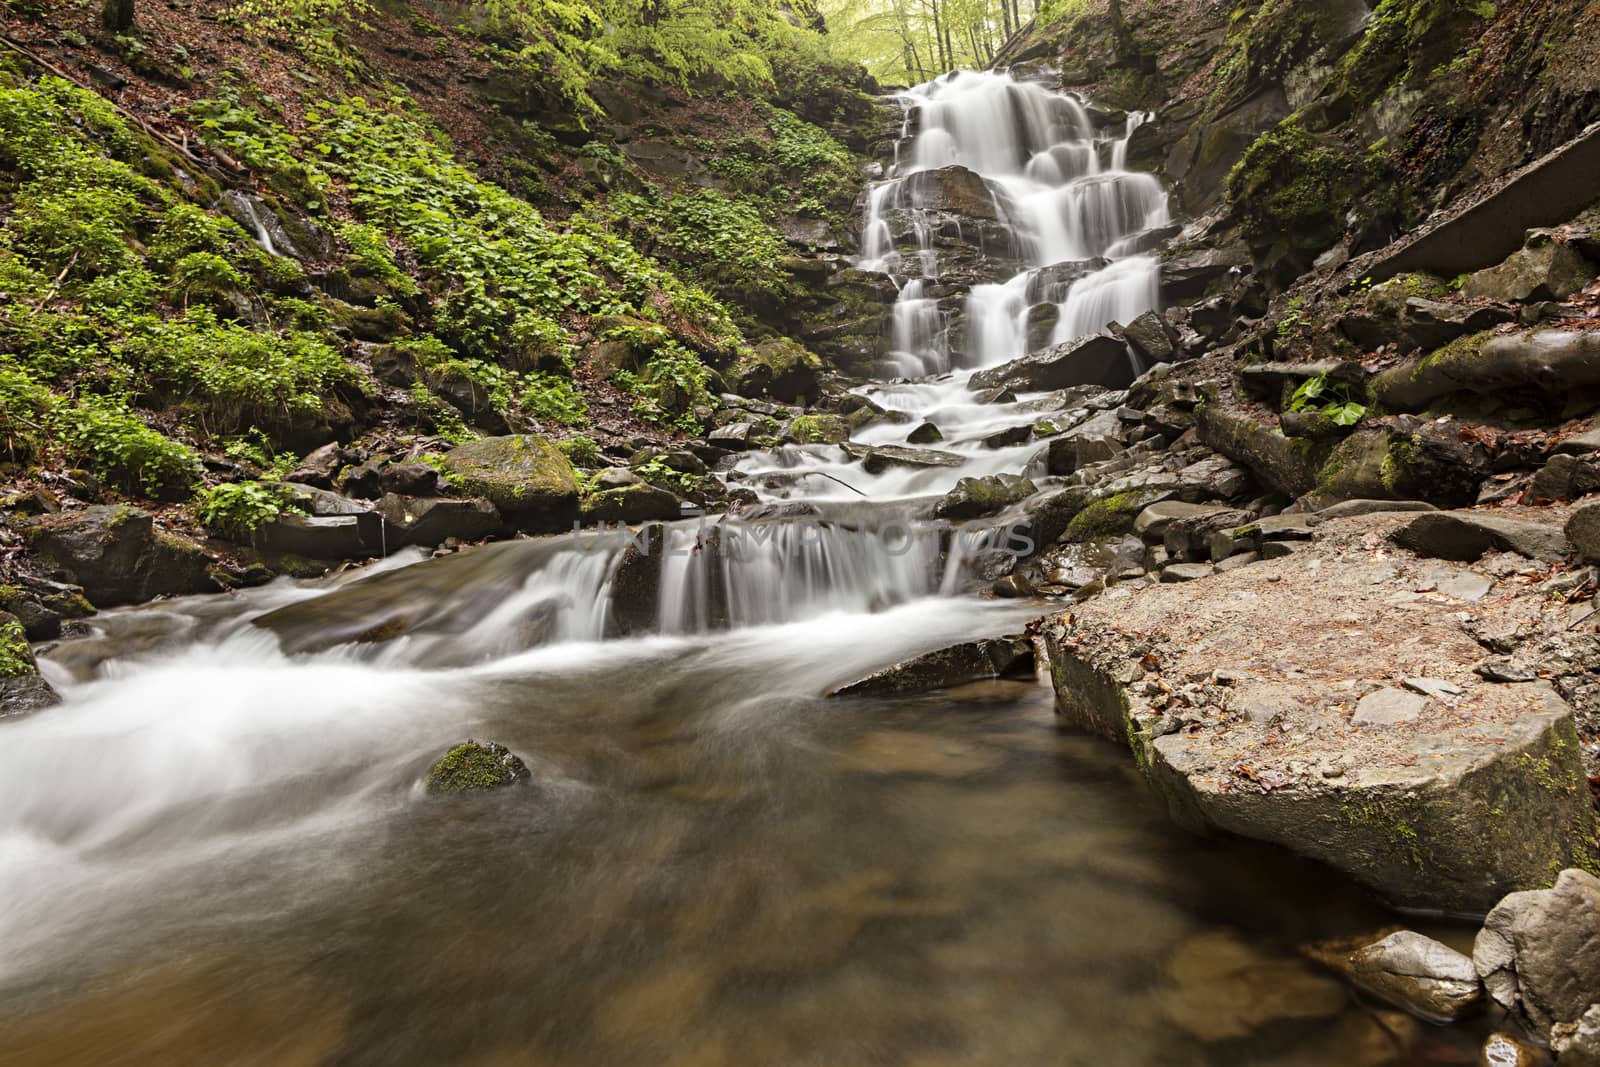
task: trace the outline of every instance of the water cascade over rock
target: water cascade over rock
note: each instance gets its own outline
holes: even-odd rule
[[[892,370],[907,377],[991,366],[1028,354],[1039,332],[1029,327],[1042,319],[1053,323],[1046,339],[1053,343],[1100,331],[1111,321],[1127,322],[1159,305],[1158,264],[1149,254],[1169,220],[1166,194],[1154,176],[1126,170],[1127,141],[1147,116],[1135,112],[1109,121],[1076,98],[1003,74],[960,71],[897,96],[905,116],[889,177],[867,190],[860,267],[889,273],[901,285],[893,317]]]

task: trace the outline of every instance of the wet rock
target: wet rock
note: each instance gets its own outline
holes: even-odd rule
[[[1600,877],[1575,868],[1564,870],[1550,889],[1511,893],[1490,911],[1476,940],[1472,956],[1478,973],[1493,1000],[1525,1022],[1534,1034],[1547,1040],[1557,1024],[1578,1022],[1600,998]]]
[[[734,451],[745,451],[756,447],[756,429],[750,422],[737,422],[714,429],[708,436],[708,442]]]
[[[1584,505],[1574,510],[1565,525],[1564,534],[1584,560],[1600,561],[1600,502]]]
[[[435,547],[452,537],[465,543],[503,534],[507,525],[493,504],[486,500],[426,497],[410,498],[388,493],[378,502],[377,511],[385,523],[380,536],[386,554],[407,546]]]
[[[682,503],[673,493],[645,483],[640,483],[606,489],[591,494],[583,500],[580,516],[582,523],[621,523],[630,525],[657,520],[675,520],[682,516]]]
[[[1481,1005],[1482,989],[1472,959],[1435,940],[1411,931],[1399,931],[1351,953],[1349,964],[1351,977],[1364,988],[1392,1004],[1434,1022],[1454,1021]]]
[[[1382,372],[1371,381],[1372,396],[1387,410],[1401,412],[1423,411],[1436,401],[1456,393],[1489,394],[1518,389],[1533,389],[1553,398],[1564,398],[1572,389],[1600,386],[1600,332],[1574,332],[1542,330],[1500,334],[1484,333],[1465,338],[1418,361]]]
[[[1600,1067],[1600,1003],[1595,1003],[1578,1021],[1558,1024],[1552,1028],[1551,1047],[1557,1056],[1561,1067]]]
[[[1207,405],[1198,410],[1196,427],[1202,443],[1250,469],[1265,486],[1290,497],[1297,497],[1309,492],[1316,486],[1320,467],[1304,448],[1275,428],[1249,416],[1222,410],[1222,405]]]
[[[212,592],[216,587],[208,572],[212,559],[200,546],[184,538],[155,529],[151,514],[127,505],[102,505],[40,517],[27,533],[34,549],[59,564],[94,606],[102,608],[145,601],[158,596]]]
[[[1384,727],[1413,722],[1420,717],[1427,704],[1427,697],[1390,688],[1382,688],[1364,697],[1358,702],[1352,722],[1359,726],[1373,726]]]
[[[1153,312],[1146,312],[1121,329],[1124,340],[1148,363],[1159,364],[1171,361],[1176,353],[1176,341],[1175,334],[1160,316]]]
[[[1546,238],[1514,253],[1499,265],[1468,275],[1461,292],[1469,298],[1485,298],[1504,302],[1521,303],[1544,300],[1563,300],[1584,288],[1595,276],[1595,267],[1570,245]]]
[[[534,435],[515,435],[480,439],[458,446],[444,455],[443,465],[464,494],[486,498],[513,526],[531,532],[551,532],[569,528],[578,513],[579,493],[572,465],[552,440]]]
[[[1496,1032],[1487,1037],[1480,1051],[1480,1064],[1484,1067],[1546,1067],[1548,1059],[1541,1051],[1506,1033]]]
[[[666,528],[658,522],[640,528],[637,535],[624,548],[611,578],[611,619],[622,634],[652,632],[657,628],[661,572],[665,554]]]
[[[342,493],[353,498],[365,500],[377,500],[382,494],[382,471],[384,464],[382,460],[371,460],[344,469],[337,479],[337,486]]]
[[[380,486],[384,492],[405,496],[428,496],[437,495],[441,489],[438,471],[426,463],[416,462],[385,464],[380,473]]]
[[[1033,495],[1038,490],[1032,481],[1015,475],[1001,474],[987,477],[969,477],[960,479],[955,486],[935,507],[935,516],[942,519],[963,520],[996,513]]]
[[[906,660],[834,689],[829,695],[859,696],[901,695],[954,687],[978,679],[1001,677],[1033,677],[1034,657],[1032,643],[1024,637],[1010,637],[967,642]]]
[[[832,414],[808,414],[792,420],[783,432],[783,436],[802,444],[838,444],[850,439],[850,429],[844,417]]]
[[[1064,389],[1084,385],[1098,385],[1114,389],[1124,388],[1133,382],[1135,376],[1126,346],[1116,338],[1104,335],[1080,338],[1055,345],[1000,366],[980,371],[969,380],[969,388],[975,391],[994,388],[1010,388],[1023,392],[1038,392]]]
[[[503,745],[490,741],[469,740],[452,748],[429,768],[425,781],[425,789],[431,796],[504,787],[529,780],[531,775],[524,762]]]
[[[997,449],[1012,447],[1023,444],[1030,440],[1033,434],[1032,427],[1028,425],[1022,425],[1001,430],[986,436],[982,439],[982,443],[988,448]]]
[[[0,611],[0,719],[23,716],[56,705],[61,698],[40,675],[22,623],[14,616]]]
[[[51,640],[61,635],[63,621],[88,617],[95,610],[84,596],[81,587],[69,583],[54,581],[23,568],[13,574],[11,583],[0,585],[0,611],[13,615],[21,622],[30,641]]]
[[[944,440],[943,435],[939,428],[932,422],[924,422],[908,433],[907,442],[914,445],[936,444]]]
[[[1212,535],[1225,532],[1232,536],[1232,532],[1246,526],[1255,519],[1255,514],[1245,510],[1220,507],[1206,513],[1189,515],[1176,518],[1166,525],[1162,535],[1162,544],[1171,559],[1180,562],[1198,562],[1204,560],[1219,560],[1235,553],[1231,550],[1218,554],[1211,549]]]
[[[998,221],[999,217],[994,196],[980,175],[962,166],[949,166],[914,174],[907,178],[901,192],[907,196],[922,210],[947,213],[977,220]]]
[[[320,560],[352,560],[363,559],[381,552],[381,517],[372,511],[360,514],[322,516],[282,515],[258,527],[252,534],[252,544],[262,552],[286,554]]]
[[[847,443],[843,447],[846,454],[859,461],[867,472],[875,474],[896,466],[909,467],[958,467],[965,464],[964,458],[954,453],[933,450],[890,445],[871,447]]]
[[[1570,547],[1562,530],[1554,526],[1471,512],[1435,512],[1420,515],[1396,530],[1393,536],[1396,542],[1420,555],[1462,562],[1474,562],[1490,551],[1511,551],[1535,560],[1554,562],[1567,557]]]

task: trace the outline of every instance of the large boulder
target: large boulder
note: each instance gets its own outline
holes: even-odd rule
[[[1319,456],[1304,442],[1284,436],[1275,425],[1246,413],[1224,410],[1222,404],[1208,404],[1198,410],[1196,428],[1201,441],[1209,447],[1250,469],[1265,486],[1289,496],[1299,496],[1312,490],[1316,485],[1320,467]]]
[[[797,403],[806,398],[816,398],[820,390],[820,374],[823,368],[822,361],[805,347],[787,338],[774,338],[754,346],[730,373],[730,382],[736,394],[747,397],[768,396],[786,403]]]
[[[156,529],[150,513],[127,505],[100,505],[41,517],[28,533],[35,550],[55,561],[84,592],[89,601],[99,608],[142,602],[158,596],[193,594],[217,589],[209,573],[211,557],[193,541]]]
[[[994,388],[1007,388],[1030,392],[1050,391],[1088,385],[1119,389],[1132,385],[1136,375],[1126,343],[1106,335],[1096,335],[1063,342],[1000,366],[980,371],[969,379],[969,388],[975,391]]]
[[[551,532],[569,528],[578,515],[579,492],[574,469],[553,440],[531,434],[484,438],[458,446],[445,454],[443,461],[447,475],[463,493],[488,499],[510,523],[527,532]]]
[[[1584,288],[1596,275],[1595,267],[1581,254],[1567,243],[1555,241],[1545,237],[1514,253],[1499,265],[1468,275],[1461,290],[1466,297],[1512,302],[1526,302],[1538,300],[1563,300]]]
[[[25,715],[58,704],[60,699],[53,689],[40,675],[22,623],[13,616],[0,611],[0,718]]]
[[[1571,549],[1561,527],[1476,512],[1423,512],[1398,528],[1393,535],[1396,542],[1422,556],[1471,563],[1491,551],[1512,551],[1531,559],[1553,562],[1563,559]]]
[[[1565,525],[1564,532],[1567,538],[1583,559],[1593,562],[1600,562],[1600,501],[1584,505],[1574,510]]]
[[[1473,961],[1490,996],[1501,1006],[1520,1017],[1536,1035],[1548,1039],[1557,1025],[1577,1023],[1600,999],[1600,878],[1580,868],[1563,870],[1552,888],[1511,893],[1490,911],[1474,945]]]
[[[583,501],[580,520],[584,523],[619,523],[631,525],[656,520],[674,520],[682,516],[682,503],[672,492],[641,482],[635,484],[613,487],[590,494]]]
[[[974,220],[997,221],[1000,217],[994,196],[980,175],[962,166],[954,165],[932,170],[921,171],[906,178],[900,190],[904,202],[918,210],[942,212]]]
[[[894,467],[959,467],[965,464],[965,459],[959,455],[944,451],[893,445],[869,446],[848,443],[842,446],[846,454],[859,461],[868,473],[876,474]]]
[[[257,528],[252,534],[252,545],[264,552],[285,554],[320,560],[355,560],[381,554],[384,546],[383,520],[375,511],[361,514],[323,516],[281,515]]]
[[[1474,679],[1469,666],[1482,656],[1447,601],[1436,610],[1417,610],[1418,563],[1349,551],[1340,536],[1305,543],[1290,556],[1212,575],[1200,584],[1162,584],[1078,605],[1071,617],[1043,626],[1060,715],[1078,727],[1107,736],[1130,747],[1138,768],[1182,823],[1276,843],[1341,870],[1399,905],[1484,912],[1507,892],[1545,884],[1551,870],[1596,862],[1597,835],[1572,709],[1547,682],[1493,684]],[[1416,663],[1454,664],[1445,679],[1462,692],[1428,699],[1415,714],[1367,725],[1352,720],[1370,684],[1364,680],[1405,675]],[[1378,533],[1399,518],[1365,516],[1337,521]],[[1454,569],[1443,563],[1426,564],[1441,591],[1455,588]],[[1508,590],[1538,611],[1539,595]]]

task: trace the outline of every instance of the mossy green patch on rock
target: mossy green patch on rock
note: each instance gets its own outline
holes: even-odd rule
[[[426,792],[436,795],[497,788],[528,780],[531,776],[524,762],[504,746],[494,742],[468,740],[450,750],[430,768],[425,781]]]
[[[37,669],[23,626],[13,615],[0,613],[0,678],[12,678],[35,673]]]
[[[850,433],[850,426],[844,417],[834,414],[817,413],[801,416],[793,420],[789,426],[788,431],[800,444],[837,444],[848,440]]]
[[[564,528],[576,517],[579,492],[575,470],[555,441],[534,435],[514,435],[473,440],[446,453],[441,461],[447,476],[455,476],[463,493],[487,499],[523,530],[548,531]]]
[[[1132,532],[1137,515],[1151,502],[1150,494],[1132,491],[1112,495],[1093,502],[1072,518],[1066,529],[1066,539],[1079,542],[1109,538]]]
[[[0,611],[0,718],[12,715],[24,715],[59,703],[59,697],[46,681],[40,676],[22,623],[12,615]]]

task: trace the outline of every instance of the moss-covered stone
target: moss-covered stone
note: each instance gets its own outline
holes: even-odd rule
[[[760,343],[749,351],[731,371],[729,379],[734,391],[744,396],[770,396],[791,404],[817,395],[822,362],[820,358],[801,345],[787,338],[777,338]]]
[[[441,462],[446,476],[456,478],[462,492],[487,499],[522,530],[548,532],[565,528],[577,517],[579,492],[576,474],[569,460],[553,440],[531,434],[484,438],[459,446],[445,454]]]
[[[0,718],[12,715],[26,714],[59,703],[59,697],[38,673],[37,666],[21,622],[13,616],[0,611]]]
[[[958,520],[969,519],[996,513],[1033,495],[1038,489],[1032,481],[1016,475],[1003,474],[985,477],[968,477],[960,479],[955,486],[936,506],[935,513],[938,518]]]
[[[1070,521],[1066,530],[1066,540],[1078,542],[1096,540],[1118,536],[1132,532],[1137,515],[1149,504],[1146,493],[1127,492],[1114,494],[1091,503]]]
[[[1240,219],[1248,237],[1260,246],[1282,241],[1310,251],[1320,251],[1333,244],[1343,226],[1343,210],[1362,190],[1365,178],[1358,161],[1340,144],[1313,136],[1291,119],[1256,139],[1230,174],[1226,189],[1228,202]]]
[[[837,444],[848,440],[850,435],[850,426],[845,418],[834,414],[809,414],[793,419],[788,428],[788,434],[801,444]]]
[[[524,762],[504,746],[494,742],[468,740],[450,750],[431,767],[425,780],[426,791],[430,794],[447,794],[504,787],[528,780],[531,776]]]

